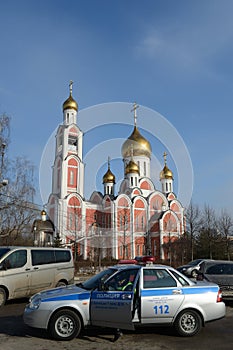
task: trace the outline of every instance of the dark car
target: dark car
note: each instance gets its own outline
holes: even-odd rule
[[[200,265],[205,261],[212,261],[214,260],[206,259],[197,259],[192,261],[191,261],[185,265],[181,266],[178,267],[177,270],[182,273],[189,277],[196,278],[200,269]]]
[[[229,298],[229,299],[233,299],[233,261],[217,260],[213,260],[215,261],[203,261],[201,264],[199,272],[197,279],[200,280],[200,279],[204,279],[208,281],[213,282],[219,285],[221,289],[222,293],[224,299]]]

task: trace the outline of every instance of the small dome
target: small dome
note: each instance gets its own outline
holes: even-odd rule
[[[41,212],[41,216],[47,215],[46,211],[43,209]]]
[[[77,111],[78,111],[78,106],[77,102],[73,99],[72,95],[70,94],[69,98],[63,103],[63,112],[68,109],[73,109]]]
[[[108,183],[114,183],[115,185],[115,176],[111,171],[109,168],[108,170],[103,177],[103,184]]]
[[[137,164],[132,160],[130,160],[130,161],[127,165],[125,169],[125,173],[126,175],[130,173],[138,173],[139,175],[139,168]]]
[[[122,157],[125,158],[132,156],[145,156],[150,158],[152,150],[151,151],[151,146],[148,140],[145,139],[140,133],[137,127],[135,126],[133,131],[132,133],[124,143],[123,143],[121,151],[122,153]],[[133,149],[133,153],[132,155],[132,151]]]
[[[73,99],[72,95],[72,91],[73,81],[70,81],[69,86],[70,94],[68,98],[63,104],[63,112],[68,109],[73,109],[77,111],[78,111],[78,106],[77,102]]]
[[[166,166],[168,165],[165,165],[163,169],[160,173],[160,179],[172,179],[173,181],[173,174],[171,170]]]

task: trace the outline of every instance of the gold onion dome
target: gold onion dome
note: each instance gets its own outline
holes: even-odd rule
[[[72,94],[72,86],[73,82],[71,81],[69,85],[70,89],[70,94],[68,98],[63,104],[63,112],[68,109],[73,109],[77,111],[78,111],[78,106],[77,102],[73,99]]]
[[[148,140],[145,139],[140,133],[136,125],[135,125],[132,133],[128,138],[123,144],[121,150],[123,159],[131,156],[131,149],[133,149],[133,156],[145,156],[150,158],[152,150],[151,151],[151,146]]]
[[[41,216],[46,215],[47,214],[45,210],[43,209],[41,212]]]
[[[103,177],[103,184],[106,183],[114,183],[115,185],[115,176],[111,171],[109,168],[108,170]]]
[[[165,151],[163,155],[164,159],[164,167],[162,171],[160,173],[160,180],[163,179],[172,179],[173,181],[173,174],[171,170],[167,167],[167,154]]]
[[[160,179],[173,179],[173,174],[171,170],[166,166],[168,165],[165,165],[163,169],[160,173]]]
[[[138,173],[139,175],[139,168],[137,164],[132,160],[130,160],[125,169],[125,174],[134,173]]]

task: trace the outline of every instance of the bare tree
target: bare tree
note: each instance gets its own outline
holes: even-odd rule
[[[191,260],[195,259],[194,258],[194,251],[195,243],[194,245],[195,235],[197,235],[200,230],[202,222],[201,212],[198,206],[191,203],[186,213],[186,219],[187,233],[189,234],[190,238],[190,242],[191,248],[190,246],[191,256]]]
[[[231,217],[227,212],[226,210],[222,210],[222,211],[217,223],[218,223],[218,227],[222,238],[223,238],[225,244],[227,259],[229,260],[231,259],[230,244],[230,235],[232,234],[233,230],[233,221]]]
[[[1,244],[15,244],[16,241],[23,236],[27,237],[26,232],[30,232],[32,220],[38,215],[38,209],[33,203],[35,193],[34,182],[34,166],[22,156],[10,161],[7,157],[7,152],[10,141],[10,118],[3,114],[0,118],[0,149],[1,153],[0,182],[0,232]]]

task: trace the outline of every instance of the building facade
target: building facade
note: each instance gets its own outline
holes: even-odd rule
[[[83,134],[77,124],[78,106],[72,95],[72,83],[71,81],[69,98],[63,103],[63,123],[57,128],[55,153],[52,176],[52,190],[47,205],[47,212],[55,227],[55,234],[59,236],[64,244],[73,246],[77,254],[85,259],[92,258],[96,251],[100,258],[128,259],[145,254],[152,254],[159,260],[169,259],[169,244],[184,234],[184,209],[173,191],[173,174],[167,165],[166,153],[164,153],[164,166],[160,173],[161,189],[156,189],[151,179],[150,166],[152,150],[149,141],[141,135],[137,126],[137,111],[138,105],[134,104],[134,126],[131,134],[123,144],[121,150],[124,169],[124,177],[117,194],[115,187],[116,180],[108,159],[108,167],[103,175],[103,193],[94,191],[88,201],[84,197],[84,187],[85,169],[83,161]]]

